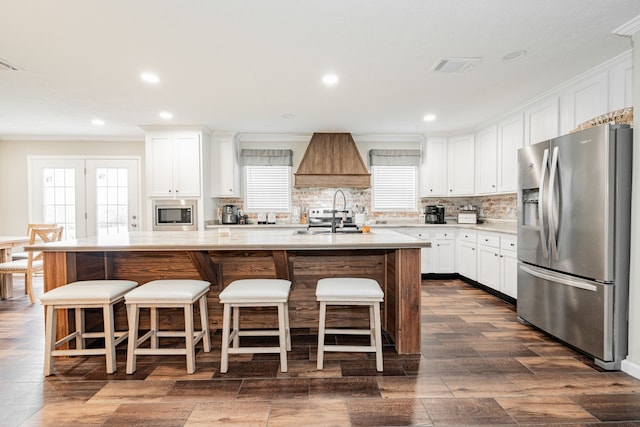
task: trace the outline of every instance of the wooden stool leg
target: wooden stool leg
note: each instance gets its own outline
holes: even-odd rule
[[[231,313],[231,309],[230,304],[224,304],[223,313],[223,325],[222,338],[221,361],[221,365],[220,372],[225,374],[228,370],[228,358],[229,340],[230,328],[231,318],[230,320]]]
[[[209,325],[208,318],[208,314],[206,294],[202,296],[199,302],[199,306],[201,321],[201,328],[203,332],[203,347],[205,352],[211,352],[211,341]]]
[[[376,359],[376,367],[378,372],[383,372],[383,356],[382,351],[381,328],[381,320],[380,305],[377,301],[374,305],[374,313],[375,335]]]
[[[320,303],[319,321],[318,338],[317,365],[317,369],[322,371],[323,367],[324,343],[325,339],[325,332],[326,310],[326,302],[322,301]]]
[[[195,371],[195,348],[194,337],[193,308],[193,304],[185,304],[184,307],[185,331],[185,344],[187,368],[187,373],[192,375]]]
[[[280,354],[281,372],[287,372],[288,369],[287,364],[287,335],[285,315],[285,311],[286,303],[279,303],[278,306],[279,335]]]
[[[47,376],[51,375],[53,368],[54,359],[51,352],[55,349],[56,336],[57,320],[56,310],[53,305],[45,305],[45,352],[44,375]]]
[[[112,305],[107,303],[103,305],[104,332],[106,363],[106,367],[107,375],[116,372],[116,363],[115,338],[115,326]]]
[[[136,369],[136,356],[135,352],[137,348],[138,338],[139,309],[136,304],[128,304],[127,306],[129,327],[128,340],[127,362],[126,371],[127,374],[133,374]]]
[[[35,299],[32,282],[33,284],[33,276],[31,272],[29,272],[29,273],[25,275],[25,288],[29,297],[30,303],[33,304],[35,303]]]

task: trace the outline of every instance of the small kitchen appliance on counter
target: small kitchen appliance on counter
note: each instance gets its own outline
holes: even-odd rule
[[[458,213],[457,222],[460,224],[477,224],[478,220],[477,207],[472,205],[466,205],[461,207]]]
[[[234,205],[224,205],[222,209],[222,215],[221,220],[222,224],[238,224],[239,220],[238,211],[237,207]]]
[[[444,215],[445,210],[444,206],[440,205],[427,205],[425,208],[425,222],[431,224],[444,224],[445,220]]]

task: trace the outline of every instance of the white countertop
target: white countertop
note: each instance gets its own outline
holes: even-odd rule
[[[262,250],[355,249],[386,249],[430,247],[430,242],[407,236],[389,229],[377,228],[370,233],[356,233],[303,235],[295,234],[295,230],[278,228],[266,228],[259,230],[255,227],[241,225],[228,227],[229,233],[220,233],[216,230],[198,231],[177,231],[135,232],[103,237],[93,237],[42,244],[36,244],[26,248],[50,252],[71,251],[147,251],[170,250]]]

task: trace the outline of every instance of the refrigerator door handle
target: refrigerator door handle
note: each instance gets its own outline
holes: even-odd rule
[[[550,178],[548,196],[548,205],[549,239],[549,251],[551,252],[551,256],[558,260],[559,258],[557,246],[556,229],[556,220],[553,215],[554,207],[554,188],[558,170],[557,171],[558,161],[558,148],[557,146],[553,148],[551,164]]]
[[[542,159],[538,193],[539,195],[538,211],[538,215],[540,222],[539,231],[540,235],[543,258],[545,259],[549,258],[549,255],[547,245],[547,239],[545,231],[544,220],[544,205],[543,200],[544,183],[546,176],[549,151],[548,149],[545,149],[543,153],[543,159]]]
[[[597,291],[597,287],[593,285],[583,282],[585,281],[574,280],[565,277],[561,277],[554,274],[549,273],[530,267],[524,265],[520,265],[520,269],[525,272],[541,279],[568,286],[582,289],[595,292]]]

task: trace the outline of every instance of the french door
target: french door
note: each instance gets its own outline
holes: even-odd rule
[[[139,229],[139,158],[85,158],[35,157],[30,159],[30,195],[29,222],[43,223],[54,222],[64,226],[64,237],[70,239],[92,236],[104,236],[124,231]]]

